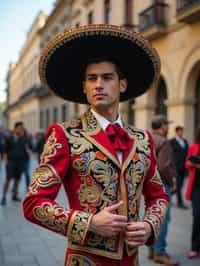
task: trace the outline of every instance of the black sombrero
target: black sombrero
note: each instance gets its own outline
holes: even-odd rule
[[[160,73],[160,61],[156,51],[139,33],[129,30],[119,26],[109,25],[88,25],[75,28],[58,35],[47,44],[41,56],[39,66],[39,74],[42,82],[59,96],[67,100],[79,103],[87,103],[87,100],[82,90],[83,66],[89,59],[103,56],[104,57],[114,58],[118,62],[123,73],[128,81],[127,91],[123,94],[121,94],[120,100],[123,101],[140,95],[150,88],[158,81]]]

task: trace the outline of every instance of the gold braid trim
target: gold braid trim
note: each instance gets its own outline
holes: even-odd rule
[[[145,221],[149,222],[152,226],[154,233],[155,239],[158,237],[160,230],[162,224],[168,207],[168,203],[167,201],[163,199],[158,199],[160,200],[157,200],[156,204],[155,204],[148,208],[145,214],[144,221]]]
[[[75,211],[71,217],[68,227],[67,234],[69,241],[78,244],[83,244],[89,227],[91,219],[93,215],[92,214],[81,211]]]

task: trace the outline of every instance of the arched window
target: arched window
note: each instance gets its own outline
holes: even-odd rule
[[[164,103],[167,98],[167,91],[165,83],[163,79],[161,79],[159,83],[159,84],[156,95],[156,108],[155,113],[158,114],[162,114],[167,116],[167,108],[165,104],[166,103]]]
[[[196,85],[195,92],[195,100],[196,98],[195,107],[195,131],[199,126],[200,128],[200,72],[199,74]]]

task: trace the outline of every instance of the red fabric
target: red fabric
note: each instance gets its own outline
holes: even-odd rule
[[[109,125],[106,130],[108,136],[113,145],[113,146],[116,151],[120,151],[123,152],[127,150],[128,149],[128,145],[127,144],[129,140],[129,137],[125,130],[122,128],[121,128],[119,124],[115,123],[116,124],[109,124]]]
[[[67,253],[65,259],[65,264],[63,265],[67,265],[69,256],[73,256],[73,255],[77,256],[77,255],[82,257],[82,256],[87,259],[91,262],[95,264],[97,266],[126,266],[135,265],[135,260],[138,253],[136,252],[134,255],[130,256],[127,255],[125,251],[123,257],[121,260],[119,260],[108,258],[94,254],[89,253],[80,251],[76,251],[69,249],[68,248]],[[87,265],[89,265],[88,263]]]
[[[198,154],[199,150],[199,144],[191,144],[189,148],[187,157],[185,165],[186,169],[188,169],[189,174],[188,181],[187,183],[185,196],[186,200],[191,200],[191,195],[194,182],[195,177],[196,169],[195,167],[191,165],[190,161],[187,159],[191,156],[196,156]]]

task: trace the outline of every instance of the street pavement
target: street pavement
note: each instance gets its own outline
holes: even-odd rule
[[[6,206],[0,206],[0,266],[64,266],[64,254],[67,244],[67,238],[54,233],[48,230],[39,227],[30,223],[24,219],[21,206],[21,203],[17,203],[10,200],[11,192],[8,193],[8,202]],[[189,260],[185,257],[190,246],[190,239],[192,218],[191,209],[187,210],[180,210],[174,206],[172,207],[171,222],[168,237],[168,252],[174,258],[179,260],[182,266],[200,266],[200,259]],[[141,266],[153,266],[158,265],[146,259],[147,247],[142,247],[140,250],[140,262]],[[56,201],[66,207],[67,207],[66,201],[63,190],[61,190]],[[20,196],[23,197],[25,193],[25,179],[22,175],[22,179],[20,185]],[[2,194],[2,185],[4,177],[4,171],[0,171],[0,197]],[[36,160],[32,159],[31,173],[36,166]]]

